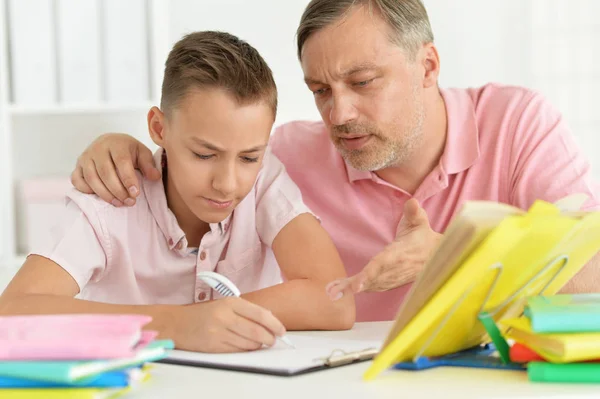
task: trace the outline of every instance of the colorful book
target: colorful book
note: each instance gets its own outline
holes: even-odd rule
[[[157,334],[152,331],[142,331],[142,327],[152,320],[150,316],[136,315],[69,314],[67,315],[44,315],[10,316],[0,317],[0,360],[76,360],[99,359],[113,359],[133,356],[135,351],[155,338]]]
[[[528,364],[528,376],[530,381],[539,382],[583,383],[600,383],[600,363],[584,363],[562,364],[556,364],[544,362],[533,362]]]
[[[517,363],[527,363],[535,361],[545,361],[545,359],[537,353],[523,344],[516,342],[511,347],[509,353],[511,361]]]
[[[364,375],[365,380],[371,379],[395,363],[410,361],[416,356],[436,357],[454,353],[489,342],[490,338],[480,318],[484,315],[496,322],[522,314],[526,298],[543,292],[548,295],[558,292],[600,249],[600,212],[581,212],[569,201],[560,201],[560,205],[537,200],[527,212],[499,204],[486,206],[496,208],[498,216],[495,221],[479,212],[483,205],[467,202],[454,219],[401,307],[382,349]],[[442,276],[435,279],[435,291],[428,287],[429,282],[421,276]],[[508,328],[503,326],[499,333],[504,334]],[[461,240],[455,241],[457,235],[461,236]]]
[[[129,388],[102,389],[92,388],[67,388],[63,389],[59,388],[54,388],[50,389],[4,389],[0,390],[0,396],[3,399],[84,399],[115,399],[127,392]]]
[[[173,349],[174,345],[172,341],[168,340],[153,341],[146,347],[137,351],[134,356],[128,358],[92,361],[12,361],[0,362],[0,376],[45,381],[58,383],[69,384],[77,381],[82,382],[89,378],[108,371],[125,369],[141,365],[145,363],[159,360],[165,358],[168,354],[168,350]]]
[[[37,380],[12,377],[6,377],[0,376],[0,389],[13,388],[118,388],[122,388],[144,380],[148,374],[141,368],[137,367],[128,369],[111,371],[100,374],[81,381],[70,383],[57,383]]]
[[[558,333],[581,332],[600,332],[600,294],[584,294],[568,295],[543,296],[535,296],[529,298],[525,311],[525,315],[530,319],[532,328],[537,333]]]
[[[548,361],[555,363],[566,363],[581,362],[590,360],[600,358],[600,333],[585,333],[577,334],[569,333],[565,334],[561,333],[553,334],[538,334],[533,331],[529,319],[525,317],[504,320],[500,323],[510,328],[506,335],[507,337],[527,346]]]

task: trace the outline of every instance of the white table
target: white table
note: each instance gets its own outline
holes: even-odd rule
[[[387,371],[371,382],[364,382],[361,377],[370,364],[367,362],[293,377],[280,377],[228,371],[159,364],[153,366],[151,379],[122,398],[136,399],[157,398],[238,398],[280,399],[294,398],[309,399],[332,398],[366,398],[370,399],[383,398],[442,398],[446,399],[493,398],[544,398],[548,399],[567,398],[600,398],[600,385],[529,383],[525,372],[500,370],[441,368],[418,372],[402,371]],[[357,323],[351,331],[290,333],[290,337],[296,334],[319,335],[344,339],[383,339],[390,325],[389,321],[373,323]]]

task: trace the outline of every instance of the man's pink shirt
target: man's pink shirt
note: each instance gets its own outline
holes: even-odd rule
[[[445,149],[439,163],[413,194],[385,182],[374,173],[355,170],[344,161],[331,142],[325,125],[321,122],[294,122],[283,125],[274,133],[271,143],[274,152],[287,168],[288,173],[301,190],[305,204],[321,218],[322,224],[332,237],[340,253],[349,276],[357,273],[378,253],[395,238],[396,229],[402,217],[404,203],[414,196],[427,211],[432,229],[441,233],[466,200],[490,200],[510,204],[526,209],[537,199],[553,201],[572,193],[586,193],[591,199],[584,205],[588,210],[599,205],[599,188],[592,181],[590,165],[574,141],[572,134],[559,112],[538,94],[522,88],[491,84],[480,88],[440,90],[446,105],[448,121]],[[409,284],[390,291],[379,293],[364,293],[357,295],[357,321],[392,320],[409,288]]]

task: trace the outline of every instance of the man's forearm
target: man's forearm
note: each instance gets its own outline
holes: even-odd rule
[[[600,253],[597,253],[584,267],[580,272],[573,277],[560,291],[561,294],[590,293],[600,292]]]
[[[348,294],[338,301],[331,301],[325,291],[325,284],[305,279],[297,279],[267,288],[242,295],[242,297],[271,311],[284,325],[289,330],[344,330],[352,327],[355,320],[355,306],[352,294]]]

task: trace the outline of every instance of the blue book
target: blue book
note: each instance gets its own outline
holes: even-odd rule
[[[525,315],[530,319],[532,330],[537,333],[566,333],[589,332],[600,332],[600,294],[561,294],[563,295],[543,296],[536,296],[528,298],[528,302],[525,311]]]
[[[145,374],[140,368],[112,371],[100,374],[91,378],[71,383],[59,383],[13,377],[4,377],[0,376],[0,389],[3,388],[117,388],[129,386],[131,382],[141,380]]]
[[[174,345],[172,341],[168,340],[153,341],[146,347],[137,351],[133,357],[129,358],[105,360],[79,361],[4,361],[0,362],[0,376],[32,380],[40,380],[53,383],[66,384],[70,384],[77,382],[87,381],[97,375],[111,371],[127,369],[139,366],[149,362],[157,361],[166,357],[169,349],[173,349]]]

